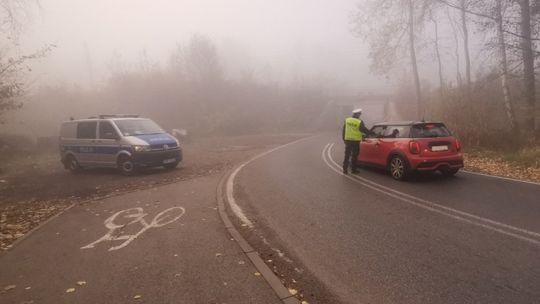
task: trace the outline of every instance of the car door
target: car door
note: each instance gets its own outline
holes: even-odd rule
[[[376,163],[376,158],[379,142],[379,138],[383,133],[386,127],[387,126],[376,126],[371,129],[372,133],[361,142],[360,149],[359,160],[362,162]]]
[[[398,146],[397,141],[400,141],[406,135],[406,131],[408,127],[400,125],[388,125],[379,139],[379,145],[377,145],[377,152],[375,156],[375,162],[382,166],[386,166],[389,154]]]
[[[82,121],[78,122],[77,129],[77,143],[75,147],[75,155],[78,161],[82,165],[86,165],[95,163],[97,158],[94,150],[96,137],[97,127],[97,121],[93,120],[94,121]]]
[[[95,149],[97,160],[101,165],[110,166],[116,166],[116,155],[119,150],[119,139],[120,137],[116,129],[110,121],[106,120],[100,120],[98,126],[99,131],[98,134],[98,139],[96,140],[96,144]]]

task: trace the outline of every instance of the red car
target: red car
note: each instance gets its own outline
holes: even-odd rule
[[[457,173],[459,169],[463,167],[463,157],[460,143],[450,132],[442,122],[403,122],[401,123],[382,123],[376,124],[371,128],[372,133],[363,140],[360,144],[359,164],[379,166],[388,169],[394,179],[399,180],[405,179],[414,171],[439,171],[446,176],[452,176]]]

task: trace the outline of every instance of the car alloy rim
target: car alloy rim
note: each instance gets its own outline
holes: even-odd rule
[[[396,158],[393,159],[391,163],[391,167],[392,175],[396,178],[401,178],[403,175],[404,168],[403,163],[401,159],[396,157]]]
[[[77,169],[77,163],[75,159],[72,159],[70,163],[70,168],[73,170]]]

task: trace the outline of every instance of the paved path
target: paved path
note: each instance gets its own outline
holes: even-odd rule
[[[262,277],[254,275],[257,271],[227,232],[217,212],[215,190],[220,176],[210,176],[131,193],[76,206],[59,216],[18,244],[10,252],[0,255],[0,303],[190,303],[281,303]],[[16,285],[12,290],[2,290],[11,285]],[[74,292],[65,292],[73,287]]]

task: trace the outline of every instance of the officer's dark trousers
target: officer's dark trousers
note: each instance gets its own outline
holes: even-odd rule
[[[359,141],[350,141],[346,140],[345,143],[345,155],[343,163],[343,169],[344,171],[348,169],[350,163],[352,171],[356,171],[357,169],[357,161],[360,147],[359,146]]]

